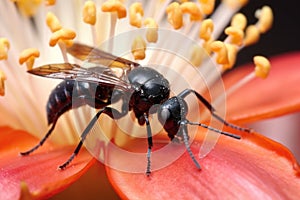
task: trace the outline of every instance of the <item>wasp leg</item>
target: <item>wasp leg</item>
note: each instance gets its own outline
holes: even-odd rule
[[[189,122],[188,120],[187,124],[200,126],[207,129],[215,132],[221,134],[231,137],[235,139],[240,139],[242,138],[238,135],[233,134],[228,132],[222,131],[218,129],[211,127],[205,124],[194,122]]]
[[[52,125],[46,134],[40,141],[38,144],[29,150],[24,152],[20,152],[20,155],[25,156],[30,154],[36,150],[40,147],[41,147],[51,134],[55,127],[57,120],[56,118],[53,123],[52,124]]]
[[[64,169],[68,166],[79,152],[81,148],[86,137],[95,124],[102,113],[105,114],[106,114],[112,118],[113,119],[118,119],[126,115],[126,112],[122,112],[122,113],[110,107],[106,107],[96,112],[98,113],[94,116],[85,129],[82,133],[80,139],[81,137],[80,141],[72,154],[66,162],[59,166],[59,169],[63,170]]]
[[[148,116],[145,112],[144,116],[146,124],[147,132],[148,147],[147,154],[147,165],[146,174],[148,177],[151,173],[151,151],[153,144],[152,137],[152,133],[149,120],[148,117]]]
[[[201,101],[204,105],[211,113],[214,118],[221,122],[225,125],[234,129],[245,132],[252,132],[252,129],[246,128],[241,127],[230,123],[228,122],[224,119],[218,115],[216,114],[216,110],[204,97],[194,90],[190,89],[185,89],[185,90],[181,92],[178,96],[182,98],[184,98],[188,95],[192,93],[195,94],[199,101]]]
[[[200,165],[196,159],[193,153],[190,148],[189,139],[189,137],[187,129],[187,125],[186,121],[182,121],[184,122],[181,122],[181,126],[179,131],[181,132],[183,137],[183,141],[186,147],[187,151],[189,154],[189,155],[198,169],[201,170],[201,166]]]

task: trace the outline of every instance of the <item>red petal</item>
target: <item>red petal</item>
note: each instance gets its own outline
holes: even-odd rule
[[[83,150],[80,153],[66,170],[57,170],[57,167],[64,162],[70,156],[74,149],[74,147],[68,147],[58,148],[48,144],[47,141],[44,146],[31,155],[23,157],[19,156],[19,152],[26,150],[36,144],[38,140],[23,131],[14,130],[8,127],[1,127],[0,130],[0,187],[0,199],[18,199],[20,196],[20,186],[22,181],[28,186],[30,191],[35,197],[42,198],[48,197],[62,190],[80,177],[92,164],[90,155],[87,151]]]
[[[300,169],[291,153],[285,147],[262,136],[253,133],[253,134],[244,135],[242,140],[237,140],[223,136],[222,135],[214,150],[207,156],[199,161],[202,167],[202,171],[197,170],[190,158],[188,153],[184,153],[179,159],[167,167],[154,172],[148,177],[144,174],[135,174],[122,172],[107,168],[109,177],[115,188],[121,197],[128,199],[300,199]],[[193,142],[192,150],[196,156],[200,146]],[[146,159],[140,161],[144,163]],[[202,134],[199,130],[199,134]]]
[[[275,57],[271,59],[271,70],[269,76],[264,80],[257,78],[239,89],[227,99],[227,111],[229,121],[248,122],[256,121],[260,119],[278,116],[289,113],[295,112],[300,110],[300,52],[292,53]],[[229,73],[224,78],[225,87],[227,88],[255,69],[253,65],[246,65],[248,66],[241,67]]]

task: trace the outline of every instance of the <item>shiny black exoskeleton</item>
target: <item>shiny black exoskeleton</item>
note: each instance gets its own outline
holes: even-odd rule
[[[140,67],[142,68],[137,68],[131,71],[128,76],[128,80],[133,85],[134,91],[130,98],[129,105],[129,110],[133,110],[138,121],[139,125],[145,125],[146,120],[144,115],[148,116],[150,108],[154,105],[160,104],[168,99],[170,94],[170,86],[168,80],[166,79],[159,73],[153,69],[144,67]]]
[[[189,137],[187,129],[187,125],[197,125],[240,140],[240,136],[218,130],[201,123],[190,122],[186,117],[188,113],[188,106],[184,98],[191,94],[196,96],[199,101],[211,112],[212,116],[226,125],[242,131],[249,131],[249,129],[242,128],[234,125],[227,122],[216,114],[215,110],[205,98],[195,91],[190,89],[186,89],[176,96],[170,98],[170,86],[169,82],[162,74],[151,68],[138,66],[139,64],[120,58],[99,50],[95,52],[93,48],[79,44],[75,44],[68,52],[76,57],[82,57],[82,55],[92,54],[89,61],[103,64],[101,60],[112,60],[112,63],[118,62],[115,66],[122,64],[126,67],[131,68],[126,75],[122,79],[117,77],[108,67],[99,67],[89,69],[85,69],[75,64],[64,63],[60,64],[51,64],[39,67],[29,71],[29,73],[45,77],[64,79],[50,94],[47,104],[47,112],[48,124],[52,126],[42,140],[34,147],[28,151],[20,153],[23,155],[27,155],[33,152],[43,144],[55,128],[56,123],[59,117],[69,110],[84,105],[88,105],[100,109],[87,126],[81,135],[81,139],[75,150],[69,159],[58,168],[64,169],[74,158],[79,152],[86,137],[101,115],[105,114],[114,119],[120,119],[132,111],[140,125],[146,125],[148,141],[147,162],[146,174],[150,175],[150,161],[151,149],[153,145],[152,138],[152,133],[149,119],[149,115],[157,112],[159,120],[171,140],[179,142],[183,141],[190,156],[198,169],[200,169],[200,165],[194,156],[189,146]],[[123,105],[120,111],[108,106],[118,101],[122,101]]]

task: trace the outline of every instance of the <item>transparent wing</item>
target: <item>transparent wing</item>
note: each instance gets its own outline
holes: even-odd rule
[[[67,49],[67,52],[71,55],[80,60],[105,66],[113,68],[121,68],[124,70],[131,70],[131,68],[140,66],[139,64],[123,58],[115,56],[111,54],[96,48],[92,47],[82,44],[78,43],[74,43],[71,47]]]
[[[71,80],[90,82],[100,84],[105,84],[111,86],[117,87],[117,88],[125,90],[129,90],[131,87],[129,83],[115,76],[115,75],[109,68],[102,66],[90,68],[83,68],[76,64],[64,63],[57,64],[52,64],[44,65],[27,71],[32,74],[48,78]]]

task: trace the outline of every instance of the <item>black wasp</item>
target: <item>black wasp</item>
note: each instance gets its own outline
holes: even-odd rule
[[[114,119],[119,119],[126,115],[131,111],[134,113],[139,125],[146,125],[148,145],[146,172],[148,176],[151,172],[150,163],[151,149],[153,145],[152,138],[152,134],[148,115],[157,112],[159,120],[171,140],[179,142],[183,141],[190,156],[198,169],[200,169],[200,165],[190,149],[187,125],[195,125],[203,127],[221,134],[240,139],[240,136],[216,129],[201,123],[191,122],[186,118],[188,111],[188,106],[184,98],[191,94],[195,95],[200,102],[211,112],[212,116],[229,127],[249,133],[249,129],[239,127],[229,123],[216,114],[215,110],[209,102],[201,95],[194,90],[190,89],[186,89],[177,95],[170,98],[170,86],[169,82],[162,74],[151,68],[139,66],[139,64],[94,48],[81,44],[75,43],[73,46],[67,49],[68,53],[81,60],[96,64],[98,67],[84,68],[76,64],[65,63],[57,64],[50,64],[38,67],[28,71],[29,73],[40,76],[50,78],[64,79],[50,94],[47,104],[47,117],[50,128],[46,134],[36,146],[20,155],[27,155],[33,152],[43,144],[53,131],[59,117],[69,110],[84,105],[92,106],[99,110],[87,126],[81,135],[81,140],[73,153],[66,162],[59,166],[60,169],[65,169],[78,153],[81,148],[86,137],[99,118],[101,114],[105,114]],[[120,111],[110,107],[111,104],[122,100],[122,107]],[[123,73],[119,75],[112,69],[116,68],[121,69]],[[76,102],[72,97],[76,95]]]

